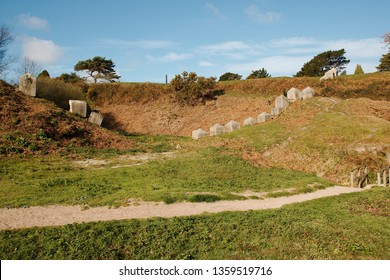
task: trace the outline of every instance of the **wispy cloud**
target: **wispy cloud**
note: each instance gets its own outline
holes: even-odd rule
[[[101,42],[102,43],[109,46],[116,46],[131,47],[135,47],[143,49],[158,49],[170,47],[171,47],[177,44],[173,42],[165,40],[145,40],[129,41],[125,40],[109,39],[102,39]]]
[[[205,5],[205,9],[209,11],[215,16],[220,19],[225,20],[226,18],[226,16],[214,5],[210,3],[208,3]]]
[[[199,50],[212,53],[228,52],[231,51],[244,50],[250,48],[250,47],[247,43],[240,41],[227,41],[229,42],[225,42],[214,44],[202,46],[199,49]]]
[[[203,67],[211,67],[215,66],[215,64],[208,61],[200,61],[198,64],[198,66]]]
[[[31,16],[26,14],[22,14],[17,17],[19,24],[30,29],[43,30],[48,30],[49,28],[49,24],[47,20],[39,18],[40,17]]]
[[[262,12],[256,5],[252,5],[248,7],[245,10],[246,15],[251,19],[259,23],[272,23],[278,21],[282,16],[282,14],[281,13],[273,12]]]
[[[352,61],[347,68],[348,73],[352,71],[356,64],[361,64],[366,72],[371,72],[375,71],[375,61],[378,61],[382,54],[387,51],[381,48],[381,43],[379,38],[373,38],[354,40],[350,39],[338,40],[320,40],[312,38],[302,37],[286,37],[267,41],[259,42],[247,41],[249,42],[235,41],[223,42],[199,47],[196,53],[197,57],[200,61],[206,61],[211,60],[218,65],[224,71],[231,71],[246,75],[253,70],[264,68],[274,76],[290,76],[298,72],[302,66],[316,55],[327,50],[338,50],[344,48],[346,52],[346,57]]]
[[[186,53],[181,53],[171,52],[163,56],[159,57],[152,56],[148,55],[147,57],[148,61],[153,62],[161,62],[166,63],[178,61],[183,60],[190,59],[194,56],[192,54]]]
[[[21,38],[22,44],[22,54],[26,57],[39,63],[45,65],[51,65],[56,63],[63,55],[63,49],[50,40],[44,40],[34,37],[30,37],[26,36]]]

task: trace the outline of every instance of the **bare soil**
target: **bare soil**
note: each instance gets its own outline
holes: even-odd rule
[[[143,219],[155,217],[163,217],[167,218],[185,216],[197,215],[207,213],[215,213],[227,211],[238,211],[259,210],[280,208],[285,205],[295,203],[311,200],[323,197],[333,196],[342,194],[362,191],[362,189],[336,186],[310,193],[302,194],[287,197],[273,198],[258,200],[251,199],[242,201],[222,201],[211,203],[191,203],[185,202],[173,204],[165,204],[161,202],[138,202],[131,206],[115,208],[104,207],[86,208],[83,206],[57,206],[59,205],[22,208],[0,209],[0,230],[36,227],[60,226],[68,224],[99,221],[121,220],[128,219]]]

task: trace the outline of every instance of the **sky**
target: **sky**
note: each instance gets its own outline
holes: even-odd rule
[[[291,77],[299,71],[304,63],[323,51],[345,49],[347,58],[351,61],[347,68],[347,74],[353,74],[356,65],[360,64],[366,73],[375,72],[381,56],[389,51],[384,48],[382,35],[390,31],[390,22],[388,16],[390,0],[354,1],[348,0],[326,1],[302,0],[164,0],[117,0],[113,1],[57,0],[3,0],[0,11],[0,23],[8,26],[15,37],[9,52],[19,59],[13,66],[15,70],[23,57],[36,61],[54,77],[73,72],[77,62],[98,56],[110,59],[116,64],[115,69],[123,82],[165,82],[165,74],[170,79],[184,71],[193,72],[206,77],[218,77],[227,72],[239,73],[244,79],[254,70],[265,68],[272,77],[285,76]],[[5,78],[16,80],[16,74],[11,70]]]

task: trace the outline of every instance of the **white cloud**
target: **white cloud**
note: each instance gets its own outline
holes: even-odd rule
[[[37,17],[24,14],[18,16],[18,20],[19,24],[26,27],[30,29],[34,29],[47,30],[49,29],[49,24],[47,20],[43,19]]]
[[[131,41],[112,39],[104,39],[100,41],[103,42],[101,43],[108,45],[113,46],[136,47],[144,49],[157,49],[170,47],[176,45],[174,42],[165,40],[143,40]]]
[[[233,51],[249,49],[250,47],[248,44],[241,41],[229,41],[227,42],[226,42],[215,44],[203,46],[202,45],[199,49],[202,51],[204,51],[214,53],[226,52]]]
[[[249,74],[252,70],[256,70],[264,68],[273,76],[290,76],[298,72],[302,65],[310,59],[310,57],[302,56],[297,57],[289,56],[272,56],[268,57],[260,58],[252,62],[244,63],[227,64],[228,71],[236,72],[245,74]]]
[[[226,19],[226,16],[214,5],[210,3],[207,3],[205,6],[205,8],[211,12],[218,18],[223,20]]]
[[[171,52],[161,57],[147,56],[147,59],[151,62],[162,62],[167,63],[172,62],[189,59],[193,57],[193,55],[192,54],[184,53],[179,53]]]
[[[207,61],[200,61],[198,65],[201,67],[212,67],[216,65],[212,63]]]
[[[54,64],[62,57],[63,53],[62,48],[56,45],[53,41],[49,40],[43,40],[38,38],[32,37],[22,37],[22,52],[24,56],[41,64],[45,65],[49,65]]]
[[[263,13],[256,5],[252,5],[248,7],[245,10],[246,15],[251,19],[259,23],[270,23],[278,21],[281,17],[282,15],[281,13],[271,12],[267,12]]]

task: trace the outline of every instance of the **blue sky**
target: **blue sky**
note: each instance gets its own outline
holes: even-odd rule
[[[10,52],[19,57],[25,56],[40,63],[54,77],[64,73],[71,73],[76,62],[97,56],[102,56],[114,61],[118,74],[122,76],[121,81],[130,82],[165,82],[165,74],[171,79],[176,74],[186,71],[194,71],[200,75],[218,77],[226,72],[235,72],[245,77],[253,71],[264,67],[273,77],[282,76],[291,76],[298,72],[304,63],[323,51],[345,49],[347,58],[351,60],[346,72],[352,74],[357,63],[361,64],[365,72],[374,72],[381,56],[389,50],[384,48],[381,36],[390,31],[388,16],[390,5],[389,0],[355,1],[348,0],[328,1],[298,0],[243,0],[239,1],[225,0],[181,0],[103,1],[43,0],[37,1],[7,0],[1,4],[0,15],[0,23],[8,25],[15,37]],[[6,78],[14,79],[14,73],[10,72]]]

